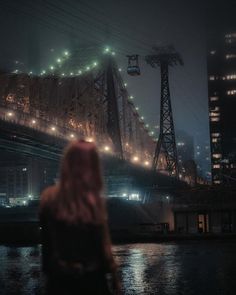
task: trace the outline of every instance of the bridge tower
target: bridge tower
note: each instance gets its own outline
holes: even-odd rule
[[[116,68],[114,60],[111,55],[110,57],[108,54],[105,60],[105,78],[107,107],[107,130],[110,137],[113,142],[116,154],[122,159],[123,159],[123,153],[121,135],[118,104],[117,97],[115,80],[114,77],[116,72]]]
[[[169,66],[173,66],[178,64],[183,65],[183,61],[179,53],[175,49],[172,45],[164,47],[153,47],[154,53],[145,57],[146,62],[154,68],[160,67],[161,75],[161,89],[160,112],[160,131],[159,138],[157,143],[153,160],[153,169],[156,170],[158,169],[160,155],[161,151],[163,152],[165,157],[167,170],[170,176],[175,176],[173,177],[179,178],[179,171],[176,146],[174,125],[173,121],[173,117],[171,104],[171,100],[169,86],[168,72]]]

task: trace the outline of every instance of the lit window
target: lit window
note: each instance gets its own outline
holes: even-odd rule
[[[220,133],[212,133],[211,136],[214,137],[220,137]]]
[[[214,184],[220,184],[222,182],[219,180],[214,180],[214,182],[213,180]]]
[[[217,143],[219,140],[219,138],[212,138],[212,143]]]
[[[229,33],[225,35],[225,38],[236,38],[236,34],[234,31],[233,33]]]
[[[220,115],[220,113],[218,112],[210,112],[210,117],[219,117]]]
[[[212,122],[219,122],[220,120],[220,118],[218,117],[211,117],[210,120]]]
[[[212,55],[214,55],[216,52],[216,50],[211,50],[210,53]]]
[[[214,164],[213,167],[215,169],[219,169],[220,168],[220,164]]]
[[[209,80],[213,81],[214,80],[217,78],[214,76],[209,76]]]
[[[220,107],[218,106],[214,106],[216,107],[211,107],[211,111],[214,112],[216,112],[220,110]]]
[[[236,94],[236,90],[235,89],[233,90],[229,90],[227,91],[227,95],[235,95]]]
[[[230,74],[232,75],[227,75],[226,78],[228,80],[235,80],[236,78],[236,74]]]
[[[212,154],[212,157],[216,159],[220,159],[222,156],[223,155],[216,153],[218,154]]]
[[[178,142],[177,145],[180,146],[184,146],[186,144],[183,142]]]
[[[232,59],[236,58],[236,54],[226,54],[225,58],[226,56],[226,59]]]
[[[217,96],[211,96],[210,99],[210,101],[218,101],[219,99],[219,97]]]

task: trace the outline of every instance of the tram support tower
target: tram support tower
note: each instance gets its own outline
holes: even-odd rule
[[[168,172],[170,176],[175,176],[178,180],[179,176],[179,171],[177,153],[175,135],[171,102],[169,86],[168,73],[169,66],[173,66],[178,64],[183,65],[183,61],[179,53],[175,49],[172,45],[164,47],[153,47],[153,54],[149,55],[145,57],[146,62],[154,68],[160,67],[161,75],[161,89],[160,112],[160,131],[159,138],[157,143],[153,160],[153,169],[158,170],[159,159],[161,150],[164,153]]]

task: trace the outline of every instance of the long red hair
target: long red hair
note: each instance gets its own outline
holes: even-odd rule
[[[106,218],[104,201],[101,195],[103,187],[99,156],[95,144],[81,140],[76,140],[69,144],[65,150],[61,165],[61,173],[56,195],[55,204],[55,214],[57,219],[65,221],[69,223],[79,223],[77,222],[99,224],[104,222]]]

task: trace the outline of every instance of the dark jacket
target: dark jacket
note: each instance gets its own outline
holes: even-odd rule
[[[56,220],[54,216],[53,205],[55,195],[53,186],[42,193],[40,204],[40,210],[39,215],[41,227],[42,257],[42,268],[47,277],[49,288],[55,290],[47,292],[50,294],[57,292],[62,292],[62,289],[65,288],[65,294],[70,294],[68,290],[68,285],[78,288],[77,292],[84,292],[80,294],[89,294],[89,292],[94,292],[92,288],[96,287],[96,294],[109,294],[106,278],[107,273],[115,274],[116,267],[111,250],[111,244],[107,224],[95,225],[97,224],[86,224],[79,222],[75,224],[70,224],[63,221]]]

